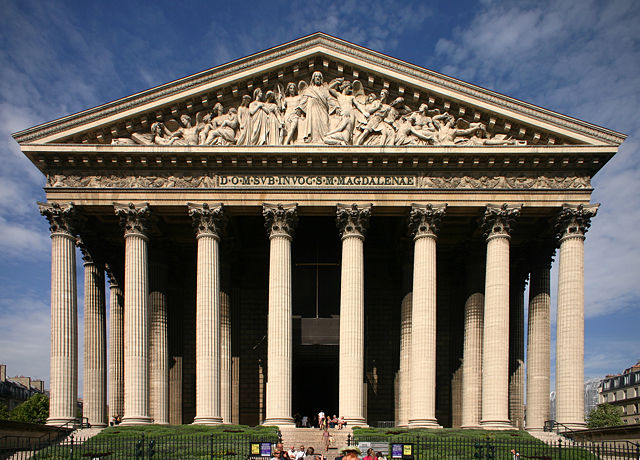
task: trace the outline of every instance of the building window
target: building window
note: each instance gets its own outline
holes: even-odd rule
[[[624,378],[624,384],[625,386],[630,384],[630,377],[632,376],[628,375],[625,375]]]
[[[623,390],[623,399],[627,399],[627,390]]]
[[[635,403],[634,406],[634,410],[636,414],[640,413],[639,403]]]

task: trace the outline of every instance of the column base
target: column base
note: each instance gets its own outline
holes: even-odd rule
[[[121,426],[126,426],[141,425],[152,424],[152,420],[150,417],[140,416],[133,416],[129,417],[125,416],[122,421]]]
[[[426,428],[439,429],[443,427],[438,424],[437,419],[410,419],[408,424],[409,428]]]
[[[48,426],[57,426],[59,427],[75,421],[77,419],[73,418],[64,418],[60,417],[62,418],[48,418],[46,422],[47,427]]]
[[[467,429],[471,430],[476,429],[474,430],[484,429],[478,424],[475,424],[471,425],[463,425],[459,428],[463,429]]]
[[[292,417],[272,417],[265,419],[261,425],[270,426],[293,427],[296,425]]]
[[[355,426],[360,427],[367,427],[369,426],[364,418],[354,418],[356,417],[351,418],[345,417],[344,419],[347,423],[348,428],[349,427],[353,427]]]
[[[516,429],[509,420],[482,420],[480,423],[480,428],[487,430],[514,430]]]
[[[195,417],[194,422],[193,420],[192,424],[197,425],[218,425],[222,424],[222,418],[220,417]]]

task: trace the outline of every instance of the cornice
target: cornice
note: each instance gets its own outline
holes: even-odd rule
[[[307,57],[319,54],[324,51],[336,53],[347,60],[351,58],[365,65],[375,66],[374,72],[392,71],[404,76],[444,89],[448,89],[460,95],[508,109],[536,120],[567,129],[578,134],[608,144],[617,146],[627,137],[623,134],[533,105],[456,79],[345,41],[322,33],[316,33],[213,68],[124,98],[15,133],[12,137],[22,145],[40,140],[85,124],[173,96],[179,97],[180,93],[259,66],[277,62],[288,57],[303,54]]]

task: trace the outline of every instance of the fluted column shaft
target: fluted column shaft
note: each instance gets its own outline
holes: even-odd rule
[[[414,427],[433,427],[437,426],[435,415],[436,353],[436,240],[435,235],[424,235],[416,238],[415,243],[412,318],[411,363],[411,406],[409,426]]]
[[[487,207],[485,218],[487,241],[483,345],[482,388],[482,410],[481,427],[489,429],[511,429],[508,410],[509,388],[509,310],[510,238],[509,233],[511,221],[519,214],[519,210],[504,205],[500,208]]]
[[[150,383],[150,415],[155,424],[169,424],[169,362],[168,347],[167,296],[166,292],[167,280],[167,267],[162,264],[155,263],[151,266],[150,275],[150,285],[149,306],[151,315],[150,326]]]
[[[104,270],[93,261],[85,251],[84,276],[84,381],[83,404],[83,415],[92,426],[100,427],[107,426],[106,352],[106,311],[104,285],[105,286]]]
[[[205,203],[201,205],[189,204],[189,213],[192,217],[197,237],[197,278],[196,301],[196,415],[193,423],[210,425],[222,423],[220,408],[220,276],[219,249],[219,234],[222,223],[223,212],[221,203],[212,207]]]
[[[411,340],[412,322],[411,318],[412,312],[412,293],[407,293],[402,301],[401,308],[400,352],[400,359],[397,380],[397,387],[398,413],[396,423],[397,426],[408,426],[411,397],[410,365],[411,359]]]
[[[115,205],[115,213],[120,216],[125,235],[124,310],[125,314],[124,329],[124,372],[125,377],[124,394],[124,410],[123,425],[147,424],[152,422],[149,409],[149,307],[148,296],[149,292],[148,277],[146,221],[150,213],[147,205]]]
[[[509,361],[509,418],[514,427],[520,429],[524,429],[524,383],[525,377],[524,354],[524,293],[526,282],[526,274],[521,273],[521,270],[514,270],[512,267],[512,273],[510,285],[510,310]]]
[[[581,206],[574,207],[565,206],[559,216],[557,225],[559,245],[558,292],[556,355],[556,420],[570,428],[584,428],[584,397],[583,393],[584,371],[584,244],[585,234],[590,225],[590,219],[597,213],[597,205]]]
[[[110,418],[122,417],[124,412],[124,302],[122,290],[111,273],[110,278],[110,292],[109,299],[110,303],[109,334],[109,395],[108,400],[109,414]]]
[[[231,333],[230,310],[230,299],[228,293],[220,292],[221,318],[221,361],[220,366],[221,382],[220,386],[221,398],[221,416],[224,424],[232,424],[231,415]]]
[[[76,212],[73,204],[64,205],[39,203],[40,213],[48,219],[50,226],[52,247],[51,264],[51,320],[50,365],[50,395],[48,425],[62,425],[76,418],[78,365],[77,340],[77,287],[76,282],[75,231],[73,226]]]
[[[291,297],[292,293],[291,276],[291,245],[293,229],[297,217],[295,205],[272,205],[264,204],[263,213],[270,236],[269,280],[267,361],[266,411],[265,425],[293,425],[293,419],[291,415],[292,377],[292,308]]]
[[[411,398],[409,420],[409,427],[439,427],[435,416],[436,384],[436,323],[437,315],[436,302],[437,298],[436,267],[436,236],[440,220],[446,211],[446,205],[437,206],[413,204],[410,216],[410,227],[414,240],[414,258],[411,327]]]
[[[475,264],[470,264],[467,275],[468,283],[468,294],[465,302],[464,313],[463,373],[462,428],[479,428],[481,419],[482,385],[482,362],[484,315],[484,297],[482,285],[482,275],[479,271],[480,267]]]
[[[544,427],[544,422],[549,419],[550,369],[550,259],[548,264],[537,264],[532,268],[529,292],[528,323],[527,348],[527,400],[526,430],[542,431]]]
[[[361,426],[366,425],[366,420],[364,394],[364,260],[363,249],[364,237],[370,213],[370,206],[359,206],[354,204],[350,206],[339,205],[337,210],[338,224],[342,239],[341,286],[340,299],[339,377],[340,386],[339,391],[339,411],[344,417],[350,426]]]

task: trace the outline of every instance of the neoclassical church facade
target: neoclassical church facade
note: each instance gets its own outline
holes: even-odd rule
[[[50,424],[64,424],[75,417],[79,358],[84,360],[84,414],[92,425],[105,425],[110,417],[121,416],[124,424],[234,423],[288,425],[298,416],[324,412],[344,416],[351,426],[393,421],[400,426],[541,429],[549,416],[551,302],[557,302],[556,420],[570,427],[583,425],[584,297],[584,239],[598,206],[591,203],[591,179],[617,151],[624,135],[436,73],[320,32],[131,96],[13,134],[24,153],[47,177],[46,202],[39,205],[51,228],[51,388]],[[78,357],[77,282],[84,282],[84,356]],[[559,261],[558,299],[550,296],[550,266],[554,257]],[[85,272],[76,274],[76,245],[81,249]]]

